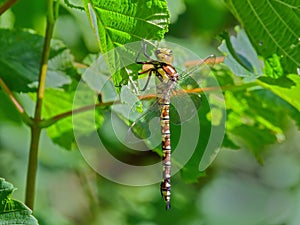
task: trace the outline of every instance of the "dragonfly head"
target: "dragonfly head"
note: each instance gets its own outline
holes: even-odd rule
[[[172,50],[171,50],[167,48],[158,48],[155,52],[156,58],[160,61],[168,64],[172,64],[174,59],[173,56]]]

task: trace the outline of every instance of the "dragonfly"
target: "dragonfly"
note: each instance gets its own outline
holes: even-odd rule
[[[157,48],[154,52],[156,59],[153,59],[147,52],[147,46],[145,43],[138,53],[135,60],[136,63],[142,65],[142,70],[137,73],[141,76],[146,74],[147,76],[144,86],[140,91],[146,91],[150,83],[151,77],[155,76],[156,101],[147,112],[143,114],[140,118],[131,125],[130,131],[139,124],[138,120],[143,120],[147,121],[150,117],[150,112],[155,112],[155,107],[158,108],[160,121],[161,144],[162,156],[162,165],[163,169],[162,176],[163,179],[160,185],[160,191],[166,205],[166,210],[171,209],[171,137],[170,120],[172,119],[175,124],[179,124],[188,120],[195,115],[199,106],[201,101],[201,97],[199,93],[193,93],[192,103],[194,107],[189,107],[191,103],[186,105],[190,108],[184,110],[185,113],[179,113],[182,115],[170,116],[171,108],[171,97],[176,95],[177,103],[173,103],[179,107],[183,107],[186,103],[186,95],[179,86],[179,83],[183,83],[190,77],[189,75],[199,69],[199,65],[195,66],[192,70],[181,74],[179,74],[173,65],[174,59],[172,50],[168,48]],[[215,57],[213,54],[201,62],[200,64],[208,61],[212,61]],[[147,61],[138,61],[142,52]],[[180,90],[182,94],[177,94],[175,93]]]

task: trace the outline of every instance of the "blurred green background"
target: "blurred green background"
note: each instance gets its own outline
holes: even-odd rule
[[[179,225],[183,224],[194,225],[300,225],[300,148],[298,142],[300,134],[292,122],[286,132],[286,143],[269,146],[264,155],[265,160],[263,166],[259,165],[253,156],[247,149],[235,150],[223,149],[217,159],[207,171],[207,176],[201,178],[197,184],[185,184],[177,173],[173,178],[173,190],[172,199],[173,207],[171,211],[164,211],[164,204],[159,192],[158,184],[141,187],[128,187],[110,181],[100,176],[90,169],[78,151],[67,152],[52,143],[44,132],[40,147],[36,205],[34,214],[42,225],[96,224],[105,225],[153,225],[170,224]],[[171,24],[166,38],[191,48],[204,57],[213,53],[219,54],[216,49],[219,44],[217,37],[223,30],[232,30],[238,23],[229,12],[221,0],[197,0],[173,1],[169,0],[169,7],[171,14]],[[0,103],[0,175],[19,188],[13,196],[20,200],[24,200],[25,184],[30,133],[28,128],[24,126],[8,100]],[[55,37],[62,40],[71,50],[77,61],[81,61],[87,54],[98,52],[96,40],[84,12],[74,10],[65,6],[60,8],[60,16],[55,27]],[[38,34],[44,34],[46,2],[38,0],[21,0],[13,8],[0,17],[0,28],[26,28],[35,30]],[[28,109],[33,107],[31,100],[24,95],[16,95]],[[112,142],[114,137],[109,137]]]

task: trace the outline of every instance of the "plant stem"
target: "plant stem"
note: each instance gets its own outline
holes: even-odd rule
[[[0,87],[2,87],[3,91],[7,94],[9,98],[21,116],[24,123],[30,126],[33,124],[33,121],[26,112],[21,104],[14,96],[12,92],[5,83],[0,76]]]
[[[39,77],[39,83],[38,87],[36,104],[34,117],[33,119],[33,123],[31,127],[31,139],[29,156],[27,173],[26,190],[25,202],[27,206],[33,210],[34,206],[35,190],[36,178],[38,159],[38,152],[41,130],[40,124],[42,117],[42,108],[45,88],[46,76],[48,65],[48,61],[50,50],[50,44],[53,33],[55,21],[55,18],[53,10],[53,1],[51,0],[48,3],[49,10],[48,8],[47,24],[41,62]]]
[[[100,103],[88,105],[62,113],[45,120],[41,121],[40,126],[40,127],[45,128],[50,126],[62,119],[69,117],[69,116],[84,112],[100,107],[110,106],[114,104],[121,104],[121,101],[109,101],[111,102]]]
[[[11,7],[13,7],[11,6],[17,2],[17,0],[8,0],[4,2],[0,7],[0,15],[1,15],[7,10]]]
[[[27,177],[26,185],[26,189],[25,204],[30,208],[33,210],[34,207],[35,191],[36,176],[38,159],[38,151],[40,136],[41,130],[35,123],[31,128],[31,137],[30,150],[28,162]]]

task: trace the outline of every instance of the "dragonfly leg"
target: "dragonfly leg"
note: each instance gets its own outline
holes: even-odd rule
[[[138,57],[139,58],[142,51],[143,51],[144,56],[149,60],[152,61],[156,61],[150,57],[147,52],[147,44],[145,43],[143,43],[143,47],[141,48],[140,49],[135,59],[135,62],[138,64],[149,64],[149,62],[138,61]]]
[[[144,74],[149,72],[149,74],[146,82],[145,85],[140,91],[145,91],[149,83],[151,76],[153,72],[156,72],[156,76],[161,82],[163,81],[162,77],[159,72],[157,72],[155,68],[151,68],[149,69],[138,73],[139,75]],[[147,64],[149,63],[144,63]]]
[[[146,82],[144,86],[141,90],[141,91],[145,91],[149,83],[153,70],[153,68],[149,68],[151,69],[144,71],[138,74],[142,74],[150,72],[149,73],[149,74]]]
[[[155,61],[147,54],[147,44],[144,42],[143,44],[144,56],[151,61]]]

